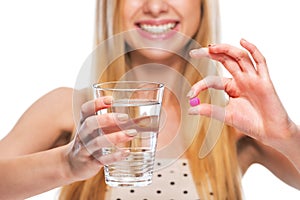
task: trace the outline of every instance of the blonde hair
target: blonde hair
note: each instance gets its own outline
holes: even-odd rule
[[[217,143],[209,154],[205,158],[199,159],[198,153],[204,140],[205,134],[209,128],[209,119],[205,118],[198,123],[200,128],[197,135],[192,143],[187,150],[186,154],[189,160],[194,180],[200,197],[206,199],[242,199],[241,185],[240,180],[240,173],[238,165],[234,131],[232,128],[225,126],[224,127]],[[105,40],[108,40],[115,35],[121,32],[122,27],[118,26],[120,18],[120,11],[123,1],[113,0],[97,0],[96,11],[95,47]],[[126,55],[121,55],[125,48],[124,41],[113,40],[118,43],[112,46],[120,48],[118,50],[114,49],[112,54],[111,45],[105,46],[105,50],[97,53],[102,55],[100,60],[95,55],[95,66],[108,66],[103,74],[100,67],[93,67],[93,74],[101,74],[99,81],[106,81],[119,80],[124,73],[128,70]],[[73,183],[67,186],[63,187],[60,196],[59,200],[80,200],[95,199],[104,200],[107,187],[104,182],[103,169],[97,175],[87,180]],[[217,0],[201,0],[201,23],[198,31],[193,39],[198,42],[201,46],[206,46],[210,44],[219,42],[219,27],[218,4]],[[207,67],[200,72],[192,66],[187,66],[182,73],[187,79],[192,84],[209,74],[218,74],[219,69]],[[223,93],[218,92],[214,97],[218,98],[219,104],[225,104],[225,99]],[[211,100],[208,92],[203,92],[200,97],[204,101],[209,103]],[[198,63],[198,65],[209,64],[209,61],[203,61]],[[118,58],[110,62],[112,56]]]

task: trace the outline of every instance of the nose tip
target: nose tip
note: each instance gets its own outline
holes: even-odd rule
[[[162,13],[164,13],[168,11],[168,4],[163,0],[146,0],[144,4],[144,5],[143,9],[144,13],[150,14],[155,17],[159,16]]]

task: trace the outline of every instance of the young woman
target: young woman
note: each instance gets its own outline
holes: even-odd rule
[[[110,106],[112,99],[108,97],[88,101],[82,105],[80,111],[76,112],[82,92],[67,88],[60,88],[49,93],[33,104],[21,118],[11,132],[1,141],[0,150],[2,157],[10,158],[21,157],[4,162],[21,162],[29,158],[35,162],[35,177],[45,177],[44,182],[32,184],[26,191],[23,187],[14,194],[23,198],[60,185],[66,185],[62,190],[60,199],[199,199],[242,199],[241,177],[252,163],[261,163],[288,184],[300,188],[300,175],[299,152],[300,136],[299,127],[291,121],[281,104],[269,77],[265,60],[256,47],[244,40],[240,41],[245,50],[224,44],[218,44],[218,5],[216,0],[98,0],[97,5],[95,45],[99,46],[95,51],[92,58],[95,64],[92,69],[95,76],[91,80],[107,81],[128,79],[161,81],[165,83],[167,88],[163,104],[163,125],[159,134],[157,161],[164,166],[155,172],[153,184],[142,188],[110,188],[105,185],[102,166],[124,158],[129,153],[121,152],[106,156],[92,153],[111,143],[115,144],[130,140],[134,137],[134,133],[129,133],[125,130],[101,136],[93,134],[95,130],[114,125],[114,119],[126,120],[126,116],[110,115],[95,115],[96,111]],[[220,77],[219,70],[211,60],[219,61],[234,76],[230,79]],[[189,109],[187,105],[189,98],[199,97],[203,103],[198,106]],[[51,169],[57,170],[59,178],[55,180],[50,175]],[[12,195],[7,189],[3,189],[3,194]],[[225,122],[225,127],[212,118]],[[72,96],[75,102],[74,112],[72,108]],[[22,179],[23,186],[29,182]],[[222,90],[229,96],[228,100]],[[13,178],[7,177],[8,182]],[[78,112],[80,117],[76,118]]]
[[[167,163],[164,170],[175,171],[178,163],[188,163],[194,182],[186,182],[185,188],[175,185],[186,180],[173,178],[160,182],[159,176],[168,176],[160,171],[156,174],[152,186],[140,189],[123,189],[109,188],[105,186],[102,171],[90,179],[64,187],[60,199],[144,199],[193,199],[202,198],[207,199],[211,197],[218,199],[242,199],[240,180],[241,176],[251,164],[257,162],[263,164],[279,177],[292,185],[299,187],[299,182],[296,177],[300,176],[295,166],[299,166],[297,155],[294,150],[299,142],[299,136],[298,127],[290,121],[279,100],[270,81],[263,57],[255,47],[242,39],[241,44],[247,51],[241,50],[228,45],[213,45],[207,49],[203,48],[191,52],[191,57],[200,58],[197,63],[188,58],[189,51],[197,46],[207,46],[218,43],[218,5],[216,1],[157,1],[125,0],[123,1],[98,1],[97,8],[96,46],[100,49],[95,49],[95,81],[98,77],[100,82],[125,79],[161,81],[165,83],[167,88],[163,105],[166,118],[158,140],[158,158],[162,153],[164,157],[176,159],[177,163],[172,165]],[[189,114],[199,114],[221,120],[237,129],[224,127],[218,142],[215,146],[213,138],[217,138],[218,128],[209,126],[212,121],[207,118],[192,118],[185,113],[185,96],[188,92],[184,86],[183,76],[191,85],[202,79],[202,81],[193,86],[189,94],[191,98],[200,94],[200,99],[204,102],[226,106],[226,115],[223,107],[212,107],[208,104],[202,104],[189,110]],[[220,62],[234,75],[232,79],[220,78],[217,68],[205,58],[209,57]],[[227,103],[223,94],[204,91],[208,88],[213,88],[225,91],[230,97]],[[208,145],[208,150],[214,144],[213,150],[206,157],[199,159],[198,154],[207,154],[204,149]],[[187,146],[181,147],[177,138],[190,141]],[[119,39],[112,40],[118,44],[111,46],[106,44],[113,36]],[[256,63],[252,64],[247,50]],[[180,148],[184,151],[173,153]],[[291,144],[295,147],[290,150]],[[288,167],[289,174],[285,173]],[[264,103],[270,104],[268,108]],[[282,130],[279,134],[276,130]],[[185,36],[182,40],[181,34]],[[171,187],[162,186],[166,184]],[[278,128],[275,124],[280,124]]]

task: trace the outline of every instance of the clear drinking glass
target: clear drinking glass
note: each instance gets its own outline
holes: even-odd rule
[[[117,123],[118,130],[136,129],[138,133],[132,141],[116,145],[112,147],[102,148],[102,154],[109,154],[118,150],[121,149],[129,150],[130,154],[126,159],[109,165],[104,166],[105,180],[107,184],[114,187],[125,186],[144,186],[148,185],[152,182],[152,178],[157,141],[157,136],[159,128],[159,121],[164,88],[164,85],[161,83],[141,81],[118,81],[114,82],[109,82],[94,84],[93,86],[95,98],[106,96],[112,96],[114,100],[111,107],[99,111],[98,114],[113,113],[124,113],[129,116],[129,120],[124,123],[118,122]],[[99,132],[103,135],[103,129]]]

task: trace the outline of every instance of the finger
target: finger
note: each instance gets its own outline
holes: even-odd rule
[[[211,117],[217,120],[225,122],[225,108],[219,106],[208,104],[199,104],[201,105],[189,108],[188,113],[188,114],[193,115],[199,115],[207,117]]]
[[[79,138],[83,144],[87,144],[88,142],[101,135],[101,130],[97,129],[91,133],[90,133],[86,135],[82,135],[84,134],[80,133]]]
[[[113,127],[118,127],[120,124],[125,123],[128,121],[129,117],[127,114],[121,113],[107,113],[109,114],[98,115],[94,115],[89,117],[85,120],[80,128],[79,133],[80,138],[84,141],[85,141],[87,137],[91,137],[92,133],[93,134],[100,129],[103,132],[102,128],[105,127],[107,132],[108,131],[114,132],[115,129]],[[111,129],[111,130],[108,128],[106,127],[112,127]]]
[[[210,58],[210,57],[209,53],[208,48],[200,48],[198,49],[194,49],[189,52],[189,55],[193,58]]]
[[[88,117],[95,114],[96,112],[100,110],[111,106],[113,99],[111,96],[105,96],[107,97],[102,97],[92,100],[89,101],[85,103],[81,106],[81,122],[82,122]]]
[[[118,151],[110,154],[104,155],[101,154],[103,153],[95,154],[93,155],[95,159],[96,159],[103,165],[108,165],[114,163],[118,161],[124,160],[125,158],[129,156],[130,152],[127,150],[120,150]]]
[[[78,136],[77,138],[76,136],[75,140],[72,141],[73,145],[72,146],[72,153],[73,151],[74,155],[78,155],[79,153],[79,151],[82,156],[86,156],[87,157],[91,155],[90,152],[88,152],[83,143]]]
[[[137,135],[137,131],[134,129],[129,129],[131,130],[122,131],[109,134],[103,135],[97,137],[85,144],[85,146],[88,150],[89,152],[93,153],[98,150],[105,147],[113,147],[117,145],[118,144],[127,142],[131,140]]]
[[[206,77],[200,81],[193,85],[190,91],[187,96],[187,97],[192,98],[198,95],[200,92],[209,88],[212,88],[220,90],[225,90],[226,86],[231,80],[230,78],[226,78],[218,76],[208,76]]]
[[[265,57],[262,54],[255,45],[254,45],[243,39],[241,39],[240,43],[245,49],[249,51],[249,52],[252,56],[255,63],[256,63],[256,67],[259,74],[263,75],[267,75],[267,77],[269,73],[268,72],[266,61]]]
[[[242,72],[241,68],[239,67],[238,63],[229,56],[223,53],[213,53],[207,48],[199,48],[201,49],[196,49],[191,51],[190,54],[191,57],[195,58],[199,58],[208,57],[219,62],[223,64],[226,69],[234,76],[236,76]]]
[[[126,122],[118,123],[114,126],[111,126],[101,127],[102,132],[107,133],[117,132],[118,131],[130,129],[135,129],[141,132],[157,132],[158,130],[159,125],[159,121],[157,116],[152,115],[150,116],[144,116],[136,118],[132,118]]]
[[[224,54],[228,56],[237,63],[239,67],[243,72],[252,73],[256,73],[256,71],[255,67],[252,62],[252,61],[249,56],[248,52],[245,51],[236,47],[226,44],[217,44],[219,45],[214,45],[209,47],[209,53],[212,54]]]

